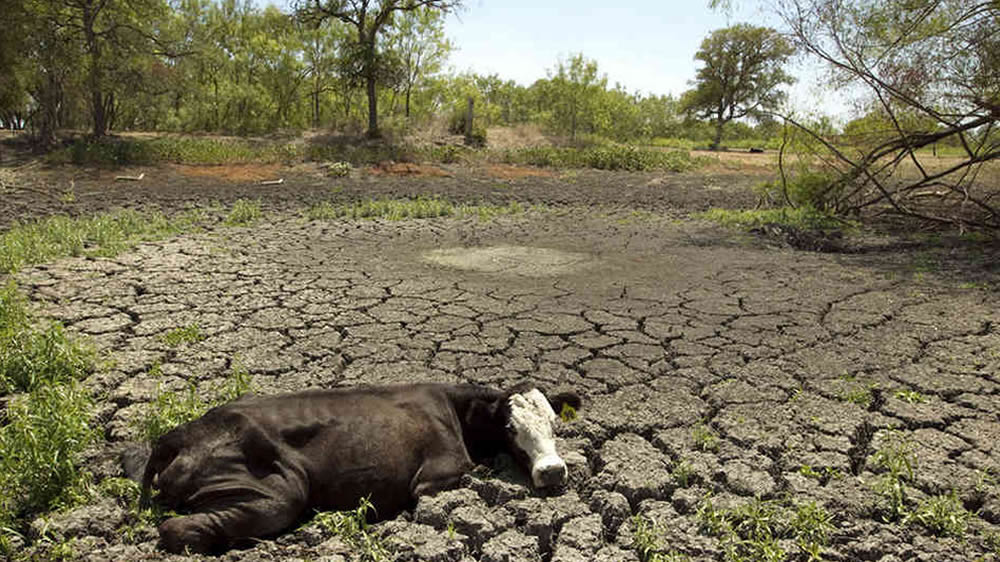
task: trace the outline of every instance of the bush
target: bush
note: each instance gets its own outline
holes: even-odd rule
[[[678,172],[692,169],[696,164],[686,151],[672,151],[668,152],[625,145],[611,145],[602,147],[582,149],[546,147],[531,147],[508,150],[500,153],[501,160],[506,163],[538,166],[543,167],[593,168],[595,169],[636,171],[665,170]]]
[[[762,198],[771,203],[784,204],[788,203],[796,207],[808,207],[822,211],[830,211],[835,210],[840,199],[844,192],[845,183],[838,181],[838,175],[829,171],[811,169],[806,165],[797,165],[783,187],[780,179],[772,182],[765,182],[757,186],[755,190]]]

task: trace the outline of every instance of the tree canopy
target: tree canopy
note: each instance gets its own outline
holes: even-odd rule
[[[694,88],[684,95],[683,104],[686,110],[715,123],[716,131],[711,147],[716,149],[721,143],[723,128],[730,121],[745,117],[753,117],[778,108],[787,95],[779,88],[794,81],[784,70],[784,66],[794,51],[791,45],[773,29],[744,24],[737,25],[714,31],[704,40],[694,58],[702,63],[693,82]]]

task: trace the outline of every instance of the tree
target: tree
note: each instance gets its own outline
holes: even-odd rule
[[[351,58],[357,61],[360,76],[364,79],[368,104],[368,128],[367,135],[371,138],[379,138],[377,103],[377,86],[383,59],[378,48],[378,37],[389,27],[393,25],[393,16],[400,12],[414,11],[421,8],[448,11],[458,7],[462,0],[301,0],[305,3],[297,7],[300,17],[316,22],[333,18],[353,26],[356,32],[356,43],[351,51]]]
[[[404,71],[401,82],[404,95],[404,115],[409,119],[411,112],[411,100],[413,89],[423,78],[438,72],[454,47],[445,37],[443,28],[444,20],[442,11],[426,7],[403,13],[387,42],[390,49],[396,52]]]
[[[825,163],[838,175],[822,194],[828,206],[840,212],[884,208],[929,221],[1000,228],[1000,209],[990,201],[996,191],[978,180],[982,164],[1000,158],[1000,137],[997,126],[1000,110],[1000,1],[991,0],[779,0],[776,7],[800,49],[829,66],[834,84],[854,93],[860,91],[867,104],[868,122],[851,123],[851,132],[876,130],[878,134],[865,144],[842,145],[789,116],[785,119],[811,136],[824,150]],[[939,143],[950,143],[961,147],[961,158],[938,169],[927,168],[915,151]],[[917,170],[918,178],[909,180],[896,172],[904,162]]]
[[[91,112],[93,137],[102,137],[106,132],[114,109],[116,88],[126,89],[129,83],[124,80],[114,81],[115,75],[121,76],[122,67],[138,52],[153,52],[152,41],[156,22],[165,14],[166,4],[161,0],[40,0],[33,3],[34,13],[42,27],[48,26],[62,34],[61,41],[68,41],[82,52],[86,89]],[[44,59],[54,49],[65,48],[54,43],[40,45],[39,51]]]
[[[763,112],[777,109],[787,96],[779,87],[794,81],[782,68],[794,52],[793,47],[773,29],[745,24],[738,24],[733,26],[714,31],[704,40],[694,58],[702,63],[693,82],[694,88],[684,94],[683,104],[687,111],[715,122],[715,135],[710,147],[717,149],[720,145],[724,126],[732,120],[747,117],[753,118]]]
[[[569,132],[574,140],[577,132],[583,125],[593,131],[595,112],[600,96],[605,92],[607,84],[607,76],[599,75],[596,61],[586,58],[581,52],[566,60],[560,60],[555,71],[550,71],[546,90],[552,113],[554,124],[558,130]]]

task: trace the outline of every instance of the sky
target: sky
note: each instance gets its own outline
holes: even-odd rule
[[[697,67],[693,57],[705,37],[713,30],[739,23],[778,26],[773,16],[761,12],[754,2],[739,2],[731,15],[709,9],[707,0],[621,0],[617,2],[586,0],[465,0],[464,8],[446,19],[445,32],[456,46],[448,64],[458,71],[470,70],[480,74],[495,74],[528,86],[555,67],[558,60],[579,53],[598,62],[599,72],[607,75],[610,86],[620,82],[627,90],[650,94],[679,94],[690,88]],[[848,108],[839,98],[822,88],[821,73],[807,63],[797,63],[789,69],[800,81],[790,89],[790,102],[795,109],[804,112],[817,110],[840,119],[847,118]]]

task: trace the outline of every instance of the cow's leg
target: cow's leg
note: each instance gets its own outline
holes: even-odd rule
[[[459,450],[449,451],[426,458],[411,482],[410,489],[414,500],[423,495],[432,495],[444,490],[454,488],[458,485],[462,475],[470,471],[474,466],[463,448]]]
[[[301,515],[305,505],[305,501],[283,501],[273,497],[241,502],[211,510],[172,518],[163,522],[158,529],[164,548],[173,553],[180,553],[189,550],[193,552],[204,553],[210,552],[237,540],[272,535],[290,527]]]

